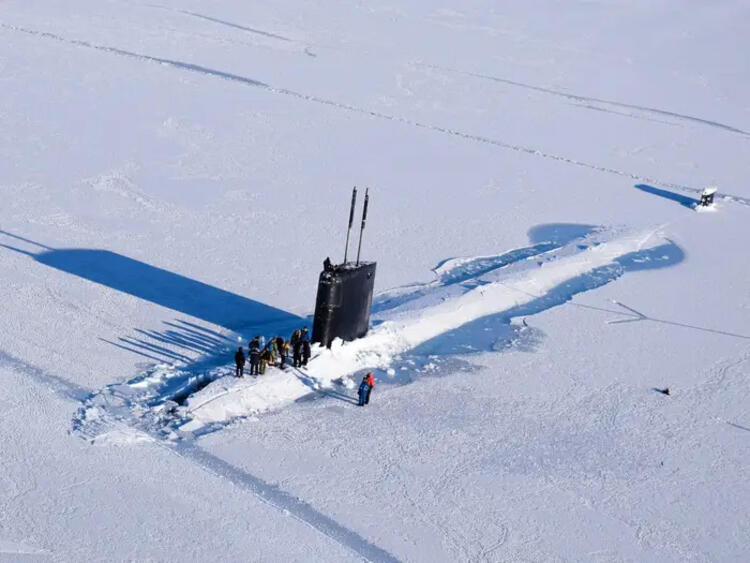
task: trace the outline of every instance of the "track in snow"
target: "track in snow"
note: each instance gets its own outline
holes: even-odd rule
[[[286,42],[294,42],[295,40],[270,32],[250,27],[212,16],[207,15],[184,9],[174,8],[158,4],[144,3],[139,3],[135,4],[127,1],[128,4],[176,13],[207,21],[253,34],[275,39]]]
[[[83,47],[146,62],[156,63],[181,70],[223,79],[266,90],[270,92],[340,109],[346,111],[403,124],[501,148],[600,172],[627,178],[643,183],[656,184],[693,193],[702,193],[700,189],[663,181],[627,171],[600,165],[553,153],[484,136],[461,131],[447,127],[426,123],[399,116],[389,114],[283,88],[274,87],[261,81],[233,73],[219,70],[191,63],[142,54],[114,47],[100,45],[81,40],[70,39],[51,33],[29,29],[0,22],[0,28],[76,46]],[[718,193],[716,197],[750,206],[750,199]]]
[[[249,491],[264,503],[276,508],[284,514],[308,525],[367,561],[380,562],[394,562],[399,560],[385,550],[370,542],[356,532],[340,524],[311,505],[254,475],[239,469],[200,448],[193,442],[164,445],[160,436],[152,435],[133,428],[128,421],[116,415],[87,429],[88,433],[95,430],[116,435],[132,442],[143,441],[152,441],[184,459],[199,466],[208,472],[226,479],[239,488]],[[0,365],[28,377],[62,398],[79,403],[95,395],[88,390],[29,364],[0,350]],[[44,552],[23,545],[4,542],[0,537],[0,554],[39,554]]]
[[[416,66],[491,81],[567,99],[582,104],[580,107],[596,111],[601,111],[632,118],[641,119],[672,125],[673,122],[647,117],[640,114],[648,114],[658,117],[672,118],[683,122],[705,126],[737,134],[746,137],[750,137],[750,132],[721,122],[691,115],[654,107],[606,99],[525,83],[510,79],[479,72],[474,72],[428,63],[416,63]],[[295,42],[296,40],[273,33],[246,26],[212,16],[156,4],[139,4],[143,6],[178,13],[251,33],[289,42]],[[610,108],[617,108],[636,111],[635,113],[619,111]]]
[[[702,125],[741,135],[745,137],[750,137],[750,133],[739,128],[716,121],[657,108],[582,95],[520,82],[487,74],[477,73],[429,64],[420,64],[420,66],[446,72],[483,79],[564,98],[581,103],[598,104],[615,108],[629,109],[652,115],[678,119],[685,122]],[[629,117],[640,118],[638,114],[624,113],[619,113]],[[601,111],[612,111],[601,107],[594,106],[589,108]]]
[[[378,562],[395,562],[400,561],[387,551],[371,543],[354,531],[345,527],[302,500],[268,483],[262,479],[237,468],[220,458],[209,453],[192,442],[182,442],[169,448],[176,454],[197,464],[212,473],[228,480],[237,486],[251,492],[263,502],[272,506],[293,518],[308,525],[342,546],[349,549],[367,561]]]
[[[187,10],[171,10],[185,15],[219,24],[225,26],[237,29],[251,33],[287,42],[295,41],[283,36],[257,29],[248,27],[210,16]]]
[[[82,402],[92,395],[91,391],[54,374],[48,372],[30,364],[5,352],[0,349],[0,365],[30,378],[61,397],[65,399]]]

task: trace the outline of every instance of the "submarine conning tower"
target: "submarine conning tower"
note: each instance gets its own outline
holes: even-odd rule
[[[366,335],[369,329],[369,325],[375,279],[376,263],[360,261],[362,238],[366,223],[369,200],[369,189],[365,193],[356,263],[347,261],[349,242],[355,211],[357,192],[356,186],[352,193],[352,197],[343,263],[335,265],[327,257],[319,277],[312,336],[311,340],[329,348],[334,339],[339,338],[345,341],[351,341]]]

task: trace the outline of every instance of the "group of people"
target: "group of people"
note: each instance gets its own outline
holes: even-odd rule
[[[248,344],[248,352],[246,357],[243,347],[239,346],[235,354],[236,377],[243,377],[245,364],[249,361],[250,365],[250,375],[258,375],[263,374],[268,366],[277,366],[284,369],[291,350],[293,358],[292,364],[294,368],[306,367],[310,357],[310,341],[308,327],[294,330],[289,341],[280,336],[275,336],[266,341],[264,336],[256,335]]]
[[[247,356],[245,355],[243,347],[239,346],[235,354],[236,377],[243,377],[245,364],[248,360],[250,364],[250,375],[258,375],[263,374],[268,366],[277,366],[281,369],[285,368],[290,350],[292,354],[292,364],[294,368],[306,367],[310,358],[310,341],[308,328],[304,327],[294,331],[288,341],[280,336],[276,336],[266,341],[265,337],[257,335],[249,342]],[[368,372],[363,378],[358,389],[358,406],[368,405],[375,382],[372,372]]]

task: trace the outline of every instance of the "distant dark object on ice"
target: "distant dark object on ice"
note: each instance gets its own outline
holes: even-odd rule
[[[714,204],[714,198],[718,188],[712,187],[708,188],[704,189],[701,195],[700,200],[698,205],[702,207],[708,207]]]
[[[653,390],[665,395],[670,395],[670,391],[668,387],[666,387],[663,389],[661,389],[654,387]]]

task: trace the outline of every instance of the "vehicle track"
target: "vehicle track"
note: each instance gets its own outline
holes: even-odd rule
[[[673,118],[683,121],[711,127],[748,137],[750,137],[750,133],[739,128],[716,121],[663,109],[582,95],[520,82],[504,78],[481,73],[470,72],[452,68],[429,64],[421,64],[422,67],[487,80],[568,99],[576,102],[600,104],[607,106],[634,110],[658,116]],[[608,111],[599,107],[592,107],[592,110]],[[632,117],[640,117],[632,114],[623,114]]]
[[[414,120],[406,117],[388,114],[313,95],[306,94],[285,88],[275,87],[261,81],[240,75],[192,63],[153,56],[134,52],[114,47],[100,45],[81,40],[67,38],[48,32],[34,30],[0,22],[0,28],[76,46],[83,47],[146,62],[156,63],[178,69],[235,82],[261,89],[274,93],[379,119],[386,120],[471,141],[495,146],[509,150],[629,179],[642,183],[654,184],[695,193],[701,193],[701,189],[664,181],[636,173],[580,160],[562,155],[504,141],[447,127]],[[726,194],[717,194],[717,198],[750,206],[750,199]]]

